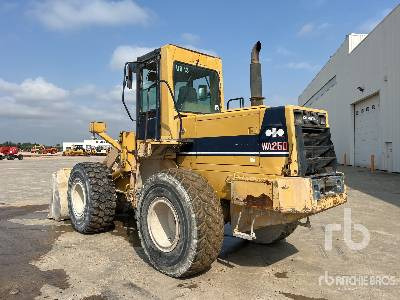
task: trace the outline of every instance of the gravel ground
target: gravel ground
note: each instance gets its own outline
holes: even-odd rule
[[[21,161],[0,161],[0,299],[85,299],[202,298],[250,299],[255,298],[301,299],[400,299],[400,278],[398,258],[400,254],[400,175],[380,172],[371,173],[361,168],[343,167],[348,187],[349,200],[347,204],[327,211],[311,218],[312,229],[300,227],[287,239],[272,246],[257,245],[231,237],[227,228],[223,249],[218,259],[207,272],[187,279],[173,279],[156,272],[147,262],[138,240],[131,215],[118,216],[114,231],[93,235],[82,235],[73,231],[68,221],[58,222],[47,219],[47,206],[51,196],[50,185],[51,173],[60,168],[71,166],[79,161],[97,161],[102,158],[47,157],[43,158],[28,158]],[[355,226],[359,224],[365,227],[370,237],[368,245],[360,250],[351,250],[346,242],[343,231],[334,231],[331,251],[325,247],[325,226],[334,223],[340,224],[344,229],[344,211],[351,207],[351,219]],[[363,241],[363,235],[354,227],[351,232],[353,242]]]

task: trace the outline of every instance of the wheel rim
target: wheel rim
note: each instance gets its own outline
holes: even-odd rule
[[[86,204],[86,197],[85,190],[82,183],[78,181],[73,184],[72,189],[71,195],[72,201],[72,207],[74,215],[79,218],[83,216]]]
[[[155,246],[160,250],[164,252],[169,252],[173,250],[176,246],[178,242],[180,233],[179,220],[177,213],[168,199],[163,197],[157,197],[152,203],[149,208],[148,212],[147,219],[148,230],[151,238]]]

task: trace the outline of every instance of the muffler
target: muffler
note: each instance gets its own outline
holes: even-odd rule
[[[259,40],[253,47],[251,52],[250,75],[250,79],[251,99],[250,97],[251,106],[263,105],[263,101],[264,97],[262,95],[262,84],[261,65],[259,61],[259,55],[261,48],[261,43]]]

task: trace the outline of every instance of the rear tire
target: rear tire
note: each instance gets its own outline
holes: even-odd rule
[[[8,155],[7,158],[7,160],[13,160],[16,158],[12,155]]]
[[[289,224],[284,224],[274,225],[262,228],[256,229],[255,231],[256,239],[252,242],[259,244],[271,244],[279,241],[284,239],[290,235],[297,228],[297,224],[295,223],[287,223]]]
[[[163,273],[176,278],[189,276],[207,270],[216,259],[222,248],[224,221],[220,202],[212,188],[203,177],[191,171],[182,169],[169,169],[158,173],[150,177],[145,183],[140,193],[136,213],[137,225],[143,249],[153,267]]]
[[[110,228],[113,223],[115,213],[116,201],[116,197],[115,186],[110,171],[101,163],[79,163],[75,165],[71,172],[68,184],[68,206],[71,222],[74,228],[79,232],[84,234],[101,232]]]

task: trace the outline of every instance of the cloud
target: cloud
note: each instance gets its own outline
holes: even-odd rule
[[[324,23],[322,23],[317,26],[317,29],[322,30],[327,28],[331,26],[331,24],[326,22]]]
[[[20,100],[53,100],[57,101],[64,98],[68,95],[68,91],[58,87],[53,84],[48,82],[42,77],[38,77],[34,79],[29,78],[24,80],[21,84],[12,83],[4,80],[0,78],[0,92],[7,93]]]
[[[79,140],[90,135],[87,130],[88,123],[94,120],[109,122],[110,133],[117,137],[119,130],[128,129],[132,127],[121,104],[121,95],[122,89],[120,85],[116,85],[108,89],[100,88],[90,84],[71,90],[60,87],[48,81],[41,76],[34,79],[27,78],[20,83],[12,82],[0,79],[0,129],[0,142],[7,140],[20,141],[41,141],[45,143],[54,144],[67,139]],[[135,92],[129,90],[126,94],[127,104],[133,115],[135,112]]]
[[[115,86],[108,90],[109,91],[98,93],[96,94],[96,98],[100,100],[119,103],[121,100],[122,93],[122,89],[121,85],[115,85]],[[126,89],[125,93],[125,97],[130,98],[132,98],[132,94],[133,96],[136,89],[134,84],[131,90],[127,91]]]
[[[96,86],[92,84],[88,84],[77,88],[73,90],[72,89],[72,94],[78,96],[85,96],[94,94],[96,91]]]
[[[391,9],[384,9],[375,16],[372,18],[370,18],[368,19],[358,26],[358,30],[363,33],[368,33],[374,29],[386,16],[390,13]]]
[[[314,31],[315,27],[313,23],[308,23],[304,24],[298,32],[297,35],[300,36],[304,36],[308,35]]]
[[[314,65],[307,62],[290,62],[285,65],[286,68],[297,70],[303,70],[314,71],[320,69],[320,65]]]
[[[182,35],[182,39],[186,42],[190,44],[195,44],[199,42],[200,38],[199,36],[191,33],[183,33]]]
[[[300,37],[304,37],[308,36],[317,35],[321,33],[326,29],[332,26],[331,25],[331,24],[326,22],[318,24],[312,23],[314,22],[310,22],[305,24],[304,24],[297,33],[297,36]]]
[[[114,70],[122,70],[125,63],[129,61],[134,61],[139,57],[155,49],[157,47],[142,47],[125,45],[121,45],[116,48],[113,52],[110,62],[110,68]]]
[[[199,48],[193,45],[189,44],[182,45],[183,48],[191,49],[192,50],[203,53],[208,54],[213,56],[217,56],[217,54],[214,50],[210,49],[205,49]]]
[[[195,46],[200,40],[200,38],[198,35],[190,33],[183,33],[181,36],[184,41],[185,41],[184,45],[182,45],[182,47],[193,50],[199,52],[208,54],[213,56],[217,56],[217,52],[212,49],[206,49]]]
[[[117,102],[121,100],[122,88],[121,84],[113,86],[111,89],[105,90],[100,89],[93,84],[89,84],[75,89],[71,91],[71,95],[78,97],[90,97],[97,100],[108,101],[113,102]],[[132,89],[132,91],[135,91],[135,84]]]
[[[129,61],[135,61],[139,57],[156,49],[158,47],[142,47],[134,45],[121,45],[116,48],[113,52],[110,61],[109,65],[112,70],[122,70],[125,63]],[[217,56],[216,52],[211,49],[202,49],[190,44],[186,44],[181,46],[182,47],[204,53],[215,56]]]
[[[276,53],[280,55],[287,56],[291,56],[295,54],[295,53],[282,46],[278,46],[276,49]]]
[[[28,14],[39,20],[44,26],[52,30],[65,30],[78,28],[88,26],[115,26],[132,24],[135,25],[144,25],[148,24],[151,18],[151,14],[147,9],[140,6],[131,0],[114,1],[98,0],[87,0],[83,1],[77,0],[36,0],[28,11]]]

